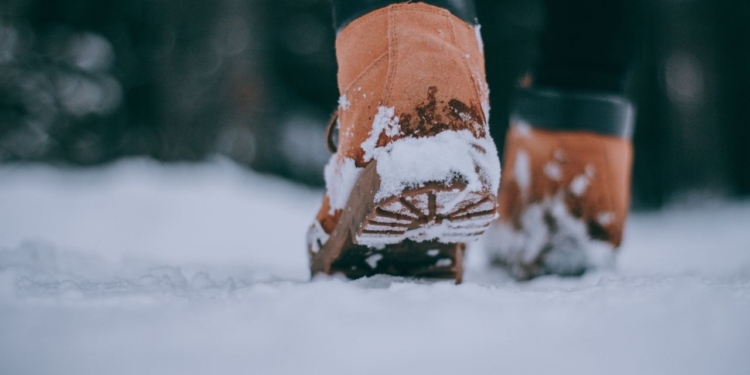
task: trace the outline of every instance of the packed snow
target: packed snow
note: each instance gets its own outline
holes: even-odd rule
[[[501,169],[496,147],[491,137],[475,138],[469,130],[453,131],[444,131],[432,137],[426,138],[408,137],[397,139],[382,147],[378,147],[378,141],[383,134],[389,137],[394,137],[401,133],[398,116],[396,116],[394,107],[379,106],[368,137],[362,144],[364,162],[376,161],[378,174],[381,182],[375,200],[381,200],[397,195],[409,187],[418,187],[427,182],[443,181],[447,182],[461,176],[467,183],[464,193],[481,192],[488,187],[492,191],[498,191]],[[330,214],[345,207],[349,196],[364,168],[357,167],[355,160],[335,154],[330,159],[324,171],[330,206]],[[474,124],[478,128],[483,128],[486,134],[490,132],[486,125]]]
[[[486,252],[492,258],[514,267],[508,271],[523,280],[532,276],[527,268],[535,262],[543,251],[548,251],[544,258],[545,267],[558,274],[577,274],[586,269],[611,268],[616,264],[612,245],[605,241],[591,239],[587,233],[587,224],[569,213],[562,194],[558,194],[540,202],[529,205],[520,216],[519,220],[522,229],[516,229],[512,223],[503,222],[493,227],[494,231],[488,231],[486,238]],[[551,231],[548,222],[549,218],[553,219],[557,230]],[[609,219],[614,221],[614,213],[605,213]],[[547,248],[550,244],[554,245],[551,250]],[[520,152],[516,160],[520,160]]]
[[[330,209],[329,214],[333,215],[336,210],[340,210],[344,208],[349,197],[359,177],[364,169],[357,167],[355,161],[349,158],[339,158],[339,154],[333,154],[330,159],[324,170],[325,182],[326,180],[327,193],[329,197]]]
[[[323,193],[245,170],[223,159],[196,165],[163,165],[145,160],[127,160],[102,169],[78,170],[40,166],[0,165],[0,374],[623,374],[750,374],[750,201],[713,201],[632,215],[617,268],[573,278],[544,277],[525,283],[514,282],[502,272],[488,268],[481,244],[471,245],[464,285],[384,276],[350,282],[336,277],[308,280],[305,236]]]
[[[339,105],[340,108],[345,111],[349,109],[350,105],[350,101],[347,98],[346,94],[340,96],[338,101]]]
[[[468,130],[444,131],[432,137],[426,138],[404,138],[396,140],[381,148],[376,149],[377,172],[380,177],[381,184],[375,198],[380,200],[397,195],[407,188],[421,185],[431,181],[442,181],[448,183],[459,176],[468,183],[462,193],[467,194],[474,192],[480,193],[488,189],[495,192],[499,187],[501,169],[497,151],[493,141],[489,137],[477,139]]]
[[[474,26],[474,30],[477,43],[479,50],[483,55],[484,53],[484,47],[483,40],[481,34],[481,25],[476,25]]]

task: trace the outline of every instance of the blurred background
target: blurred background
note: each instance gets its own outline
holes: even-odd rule
[[[328,0],[1,0],[0,5],[0,162],[39,162],[80,167],[105,164],[128,156],[149,156],[165,162],[199,161],[216,154],[224,155],[247,167],[315,186],[323,185],[322,169],[328,158],[324,140],[324,126],[337,103],[336,68],[331,10]],[[750,195],[750,42],[750,2],[741,0],[635,0],[643,16],[642,31],[645,42],[629,93],[639,108],[635,135],[634,208],[645,209],[698,197],[740,197]],[[507,125],[508,99],[518,79],[532,66],[538,53],[537,42],[544,20],[542,0],[477,0],[485,48],[492,109],[491,130],[501,150]]]

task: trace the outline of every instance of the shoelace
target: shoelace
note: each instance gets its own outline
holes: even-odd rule
[[[336,126],[338,118],[338,109],[333,112],[333,113],[327,125],[326,134],[326,145],[328,149],[331,153],[337,153],[337,147],[336,143],[333,138],[334,130]]]

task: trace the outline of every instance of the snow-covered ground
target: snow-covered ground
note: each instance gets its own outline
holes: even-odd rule
[[[465,284],[456,286],[448,282],[424,282],[385,277],[353,281],[330,278],[309,282],[303,238],[322,193],[246,171],[222,159],[200,165],[164,166],[146,160],[128,160],[100,170],[69,170],[40,166],[0,166],[0,374],[566,374],[750,374],[750,202],[718,202],[632,215],[618,269],[573,279],[547,277],[521,284],[486,266],[480,246],[471,247]]]

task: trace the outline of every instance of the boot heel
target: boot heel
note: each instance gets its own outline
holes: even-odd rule
[[[311,252],[311,268],[313,273],[342,273],[351,278],[357,278],[382,273],[394,275],[461,280],[465,242],[477,240],[496,217],[496,199],[494,194],[466,190],[466,184],[459,179],[449,182],[428,182],[419,187],[406,190],[395,196],[377,202],[375,198],[380,182],[375,161],[363,171],[352,191],[339,224],[317,253]]]

